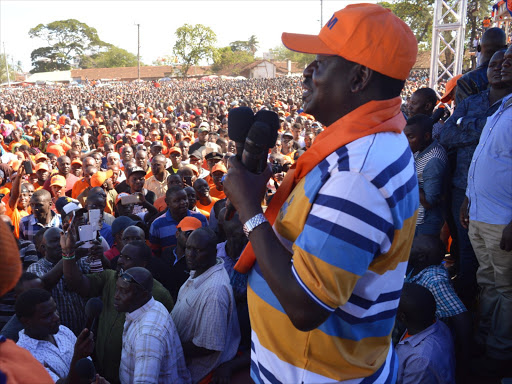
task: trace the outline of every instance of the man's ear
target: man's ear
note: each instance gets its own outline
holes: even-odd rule
[[[351,93],[358,93],[364,90],[368,85],[372,77],[373,71],[369,68],[365,66],[359,64],[353,66],[351,70],[349,75],[350,75],[352,79],[351,84]]]

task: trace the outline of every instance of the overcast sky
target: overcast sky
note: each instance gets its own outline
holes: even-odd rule
[[[175,42],[174,31],[185,23],[194,24],[203,24],[210,27],[217,35],[217,46],[226,46],[231,42],[237,40],[247,40],[251,35],[255,35],[259,42],[259,56],[280,44],[281,32],[291,32],[315,34],[320,30],[321,0],[265,0],[253,1],[243,0],[221,1],[121,1],[44,1],[0,0],[0,41],[5,44],[7,54],[16,62],[21,61],[25,71],[32,69],[30,54],[32,50],[45,45],[43,40],[29,38],[27,31],[41,23],[46,24],[57,20],[76,19],[97,29],[99,38],[136,54],[137,50],[137,30],[136,23],[140,23],[141,59],[145,64],[150,64],[159,57],[172,54],[172,48]],[[323,0],[323,22],[325,23],[335,11],[358,1],[340,0]]]

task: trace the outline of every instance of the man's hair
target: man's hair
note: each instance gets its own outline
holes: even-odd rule
[[[31,281],[39,278],[40,277],[35,274],[30,272],[23,272],[15,287],[15,290],[17,290],[21,287],[23,283],[27,281]]]
[[[211,228],[207,227],[201,227],[193,231],[196,232],[202,233],[203,232],[207,235],[208,239],[208,247],[211,247],[216,248],[217,242],[217,236],[216,234]]]
[[[38,304],[46,302],[51,299],[51,295],[48,291],[41,289],[37,288],[33,288],[28,290],[24,292],[16,299],[15,306],[15,312],[17,317],[21,319],[23,317],[31,317],[35,314],[36,308]]]
[[[146,261],[148,262],[151,260],[152,256],[152,252],[150,247],[143,241],[133,241],[126,245],[128,245],[137,248],[138,255]]]
[[[496,51],[507,47],[506,38],[507,40],[506,33],[500,28],[495,27],[493,28],[489,28],[482,36],[480,44],[482,53],[486,55],[492,56]]]
[[[159,154],[155,156],[154,155],[153,160],[154,160],[158,158],[158,160],[161,160],[165,162],[166,161],[166,157],[162,154]]]
[[[428,132],[432,133],[433,124],[432,119],[428,116],[423,114],[419,114],[412,117],[408,120],[406,125],[409,126],[416,125],[420,130],[423,134]]]
[[[404,283],[400,301],[400,308],[406,315],[408,321],[417,325],[422,325],[427,326],[432,323],[435,318],[436,306],[435,298],[428,289],[420,285],[412,283]]]
[[[166,192],[166,198],[169,198],[174,194],[180,191],[183,191],[183,188],[181,186],[177,186],[175,185],[168,188],[168,190]]]
[[[419,234],[413,239],[413,250],[424,255],[432,264],[430,265],[436,265],[440,264],[444,257],[446,249],[444,244],[438,236]]]
[[[51,199],[51,195],[50,192],[44,189],[39,189],[33,193],[32,198],[46,198]]]
[[[420,96],[424,99],[426,103],[431,103],[433,108],[435,106],[438,100],[436,92],[431,88],[426,87],[424,88],[420,88],[413,93],[419,96]]]

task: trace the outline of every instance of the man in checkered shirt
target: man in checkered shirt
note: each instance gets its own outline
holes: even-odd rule
[[[22,218],[20,222],[19,232],[20,234],[20,240],[28,240],[32,242],[36,233],[41,229],[47,227],[55,227],[62,228],[61,216],[51,210],[52,202],[50,192],[43,189],[40,189],[33,194],[30,200],[30,206],[33,213]]]

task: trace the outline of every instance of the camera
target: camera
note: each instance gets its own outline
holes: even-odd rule
[[[274,161],[272,164],[272,173],[275,174],[283,172],[283,167],[278,161]]]

